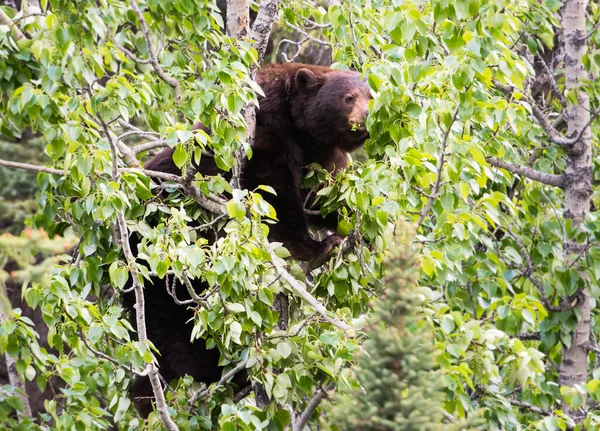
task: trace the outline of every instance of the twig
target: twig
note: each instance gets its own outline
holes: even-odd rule
[[[315,312],[308,317],[294,333],[288,333],[286,332],[281,334],[277,334],[269,336],[266,337],[267,340],[271,340],[281,338],[292,338],[298,336],[299,334],[308,324],[308,323],[319,313]]]
[[[322,45],[332,47],[331,43],[314,37],[307,32],[296,26],[286,21],[285,24],[286,25],[294,30],[298,32],[310,40],[314,42],[318,43]]]
[[[178,80],[170,76],[164,72],[159,63],[156,56],[148,27],[142,13],[137,4],[136,0],[130,0],[130,4],[136,15],[140,24],[143,33],[145,38],[150,62],[158,76],[173,88],[175,103],[179,103],[181,96],[181,89]]]
[[[193,227],[189,227],[189,230],[202,230],[214,225],[215,224],[222,219],[226,217],[226,214],[221,214],[211,221],[207,223],[203,224],[199,226]]]
[[[248,360],[246,358],[224,375],[222,377],[216,384],[213,389],[220,386],[224,385],[227,380],[228,380],[236,374],[246,368]],[[203,398],[210,394],[211,390],[210,388],[202,389],[194,392],[188,401],[188,405],[193,405],[198,399]]]
[[[325,307],[304,288],[285,268],[281,263],[281,259],[277,257],[273,251],[270,251],[271,261],[277,270],[295,292],[308,302],[325,320],[342,330],[351,336],[354,332],[354,329],[346,323],[334,317],[329,316],[328,312]]]
[[[456,107],[449,125],[444,134],[442,141],[436,168],[436,178],[432,192],[429,196],[425,205],[420,213],[417,223],[417,230],[420,228],[432,206],[434,201],[438,197],[442,175],[442,171],[445,160],[445,150],[450,132],[453,125],[457,118],[460,106],[460,102]]]
[[[297,419],[293,428],[293,431],[302,431],[310,418],[319,405],[324,399],[328,397],[327,391],[329,391],[335,388],[334,382],[330,382],[325,388],[321,388],[316,392],[308,403],[305,409]]]

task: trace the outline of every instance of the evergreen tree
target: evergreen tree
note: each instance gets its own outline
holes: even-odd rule
[[[406,234],[407,229],[400,229],[404,232],[397,237],[396,244],[387,257],[388,273],[385,290],[381,298],[374,302],[374,312],[367,330],[368,339],[365,343],[355,371],[360,387],[351,392],[334,398],[334,421],[340,429],[353,430],[417,430],[421,431],[440,429],[443,416],[441,378],[436,368],[434,340],[423,319],[417,312],[419,295],[415,288],[419,271],[415,253],[411,250],[412,236]]]

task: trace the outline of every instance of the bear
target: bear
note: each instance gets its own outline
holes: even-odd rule
[[[256,126],[251,158],[241,168],[240,183],[242,189],[254,190],[260,185],[272,186],[277,195],[265,194],[264,198],[273,206],[279,221],[270,227],[269,240],[283,243],[295,259],[314,262],[328,255],[341,241],[341,236],[333,234],[321,241],[313,239],[308,232],[309,223],[335,232],[337,216],[324,219],[320,216],[306,217],[304,206],[308,191],[301,189],[301,181],[308,165],[315,163],[334,173],[347,166],[350,152],[360,148],[369,136],[365,123],[371,98],[370,89],[357,72],[336,70],[322,66],[289,63],[263,66],[257,74],[257,81],[265,95],[258,98],[259,108],[256,114]],[[207,349],[203,339],[190,343],[193,310],[177,305],[169,295],[163,282],[157,279],[145,289],[145,307],[147,319],[147,334],[160,353],[158,360],[161,376],[167,381],[187,375],[208,385],[221,379],[222,368],[218,366],[220,355],[218,349]],[[135,406],[145,418],[151,411],[151,387],[146,377],[135,381],[132,390]],[[182,174],[172,159],[174,149],[166,148],[145,164],[145,169],[178,174]],[[203,157],[197,170],[206,175],[216,175],[219,171],[211,157]],[[246,373],[239,373],[233,378],[239,389],[248,385]],[[125,304],[133,315],[135,298],[131,293],[123,295]],[[178,282],[175,289],[180,299],[186,297],[186,289]],[[200,292],[208,288],[203,282],[195,281],[195,290]],[[132,250],[136,250],[138,240],[132,237]],[[202,124],[195,126],[209,132]]]

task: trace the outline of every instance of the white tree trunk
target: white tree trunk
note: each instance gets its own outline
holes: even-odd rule
[[[585,220],[590,208],[592,169],[592,144],[590,127],[587,127],[580,140],[569,148],[567,162],[565,189],[565,217],[572,219],[574,228],[580,226]],[[588,0],[566,0],[562,14],[562,21],[565,49],[566,92],[577,91],[583,80],[588,79],[582,60],[586,52],[586,18],[585,13]],[[588,356],[586,348],[590,335],[590,300],[588,292],[584,289],[578,299],[577,307],[581,317],[573,334],[570,348],[564,349],[560,372],[559,385],[572,386],[587,382]],[[565,118],[567,122],[569,136],[575,136],[587,125],[590,118],[589,105],[589,96],[582,90],[578,95],[578,103],[573,105],[570,101],[567,107]],[[575,259],[587,244],[565,239],[565,253],[567,258]],[[569,410],[563,401],[563,409]]]

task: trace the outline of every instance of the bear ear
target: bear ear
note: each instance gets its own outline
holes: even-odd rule
[[[301,92],[306,91],[313,90],[319,87],[322,83],[322,77],[318,77],[314,72],[307,68],[302,68],[297,71],[296,78],[296,85],[297,89]]]

